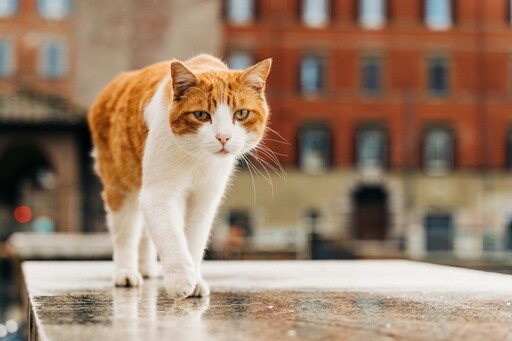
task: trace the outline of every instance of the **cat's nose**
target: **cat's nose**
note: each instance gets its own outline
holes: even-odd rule
[[[220,133],[216,134],[216,136],[217,140],[223,145],[225,145],[230,138],[231,138],[231,134],[223,134]]]

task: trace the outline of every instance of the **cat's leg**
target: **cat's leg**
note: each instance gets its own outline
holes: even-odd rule
[[[220,189],[214,192],[210,189],[203,189],[195,192],[190,195],[187,206],[186,235],[189,248],[194,264],[195,269],[197,276],[197,283],[192,296],[199,296],[204,297],[209,295],[210,291],[209,286],[203,278],[201,272],[201,265],[204,255],[213,221],[219,204],[221,199],[222,192]]]
[[[150,186],[143,186],[141,194],[141,207],[152,238],[155,243],[163,268],[165,284],[168,294],[176,298],[184,298],[192,294],[196,286],[197,282],[194,264],[188,248],[184,230],[185,194],[183,190],[178,189],[176,184],[161,184]]]
[[[112,210],[107,206],[107,223],[111,233],[114,251],[113,256],[115,267],[114,281],[116,286],[136,287],[142,284],[142,277],[138,269],[138,249],[142,226],[142,217],[138,202],[138,195],[134,194],[126,197],[118,210]]]
[[[157,255],[156,248],[152,240],[147,226],[144,226],[141,237],[139,247],[139,270],[143,277],[148,278],[157,277],[159,274],[159,269],[157,259]]]

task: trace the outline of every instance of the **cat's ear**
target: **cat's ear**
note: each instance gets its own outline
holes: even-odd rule
[[[179,99],[189,88],[196,85],[198,81],[196,76],[184,65],[178,61],[172,61],[170,65],[170,71],[175,99]]]
[[[261,92],[264,89],[266,80],[270,71],[271,66],[272,62],[272,59],[266,59],[244,70],[242,76],[242,82],[254,88],[257,92]]]

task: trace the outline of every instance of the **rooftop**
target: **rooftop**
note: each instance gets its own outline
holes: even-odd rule
[[[24,124],[28,125],[43,124],[80,124],[85,122],[86,110],[64,98],[53,95],[47,95],[31,90],[19,90],[17,91],[5,92],[0,94],[0,124]]]

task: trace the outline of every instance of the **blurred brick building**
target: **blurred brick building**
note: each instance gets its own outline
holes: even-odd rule
[[[54,215],[40,226],[57,230],[95,230],[105,228],[98,184],[91,172],[85,114],[96,94],[117,73],[174,57],[184,59],[202,51],[222,56],[233,68],[243,68],[260,59],[272,57],[274,62],[267,91],[272,111],[272,127],[289,142],[280,144],[278,135],[270,132],[266,144],[277,153],[287,172],[286,182],[273,174],[273,193],[265,178],[269,177],[262,168],[254,186],[248,169],[238,172],[219,218],[213,238],[225,243],[230,225],[237,228],[237,248],[244,243],[241,236],[252,236],[242,248],[285,253],[302,257],[344,256],[343,250],[356,256],[439,256],[477,258],[483,255],[507,256],[512,248],[512,142],[510,126],[512,119],[512,55],[507,44],[512,36],[510,0],[147,0],[0,0],[0,227],[13,226],[13,209],[31,198],[38,201],[42,218]]]
[[[485,252],[504,255],[512,246],[512,79],[511,48],[512,30],[509,0],[259,0],[224,0],[224,25],[226,59],[234,67],[242,68],[257,60],[272,57],[274,62],[267,90],[272,112],[272,128],[282,134],[289,144],[267,141],[272,150],[286,155],[279,158],[288,172],[286,184],[274,175],[273,198],[264,178],[256,177],[256,200],[252,195],[252,181],[248,172],[242,172],[235,180],[233,193],[227,200],[226,220],[242,217],[256,231],[267,228],[254,238],[257,245],[307,249],[307,234],[339,241],[357,256],[409,255],[415,257],[443,255],[464,258],[478,258]],[[277,134],[269,133],[270,139],[279,140]]]
[[[87,0],[0,0],[0,241],[15,231],[86,231],[105,230],[103,207],[99,194],[101,187],[92,170],[89,154],[91,148],[89,135],[85,120],[88,107],[99,92],[118,73],[174,57],[186,58],[199,52],[217,53],[221,40],[220,2],[204,0],[183,1],[179,0],[115,0],[111,1]],[[15,210],[21,206],[29,206],[30,212]],[[209,29],[206,36],[201,25],[207,25]],[[25,212],[24,216],[17,216],[14,212]]]

